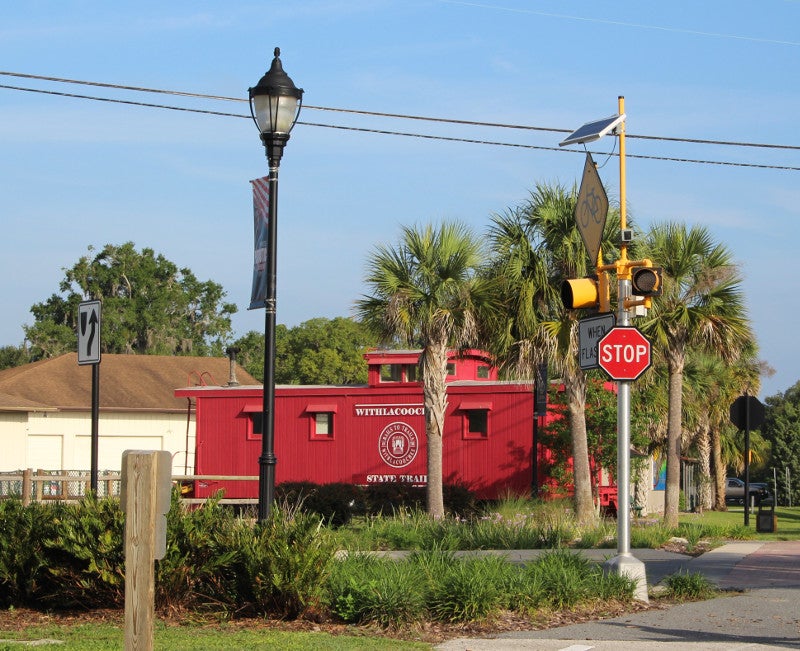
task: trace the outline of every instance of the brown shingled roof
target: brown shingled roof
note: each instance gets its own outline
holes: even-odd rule
[[[229,358],[104,354],[99,365],[100,410],[128,410],[183,411],[186,407],[185,399],[173,396],[175,389],[188,386],[205,385],[226,385],[229,378]],[[76,353],[69,353],[59,357],[0,371],[0,410],[79,409],[91,409],[92,372],[90,366],[78,366]],[[236,373],[238,382],[243,385],[259,385],[253,377],[237,364]]]

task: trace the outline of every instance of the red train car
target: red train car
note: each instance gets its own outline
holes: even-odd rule
[[[367,353],[368,377],[367,385],[323,386],[278,385],[275,400],[275,430],[276,482],[307,481],[318,483],[344,482],[363,485],[400,481],[422,486],[427,482],[426,438],[422,388],[417,379],[418,351],[379,351]],[[465,484],[480,498],[495,498],[507,492],[523,494],[545,479],[537,476],[535,445],[537,418],[532,384],[498,381],[496,370],[479,350],[452,356],[448,365],[448,401],[443,440],[443,482]],[[199,387],[179,389],[175,395],[196,400],[196,450],[195,475],[258,475],[261,450],[262,386]],[[257,481],[222,482],[204,481],[195,487],[195,497],[208,497],[222,488],[228,498],[255,498],[258,494]]]

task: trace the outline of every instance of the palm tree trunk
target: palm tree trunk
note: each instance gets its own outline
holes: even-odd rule
[[[572,445],[574,484],[574,498],[576,519],[581,524],[590,524],[597,518],[592,495],[591,478],[585,414],[586,390],[586,382],[584,373],[579,369],[569,372],[565,372],[564,378],[568,399]]]
[[[714,428],[711,432],[711,439],[714,479],[714,495],[713,510],[718,511],[724,511],[728,509],[725,500],[725,487],[726,467],[722,459],[722,446],[720,433],[718,428]]]
[[[671,356],[669,360],[669,401],[667,431],[667,458],[666,481],[664,516],[664,524],[668,527],[674,528],[678,526],[678,521],[680,486],[680,467],[682,428],[682,417],[683,358],[679,356]]]
[[[710,428],[707,419],[703,418],[697,435],[696,445],[700,462],[700,477],[698,503],[701,510],[707,509],[711,509],[713,505],[712,493],[711,457]]]
[[[443,433],[445,416],[448,402],[446,387],[447,359],[447,346],[443,344],[430,344],[422,353],[421,366],[426,425],[427,451],[427,507],[429,515],[435,518],[444,517],[443,490]]]

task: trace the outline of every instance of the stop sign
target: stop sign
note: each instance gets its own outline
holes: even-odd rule
[[[635,380],[651,366],[651,348],[649,340],[635,327],[621,327],[612,328],[598,343],[598,364],[613,380]]]

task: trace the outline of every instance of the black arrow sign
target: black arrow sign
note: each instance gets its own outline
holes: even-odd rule
[[[101,316],[101,303],[97,301],[82,302],[79,307],[77,332],[78,338],[78,364],[98,364],[100,360]]]
[[[92,348],[92,344],[96,334],[98,319],[96,311],[92,309],[89,319],[90,332],[87,340],[86,355],[91,357]],[[83,333],[85,336],[86,332],[85,326],[83,329]]]

